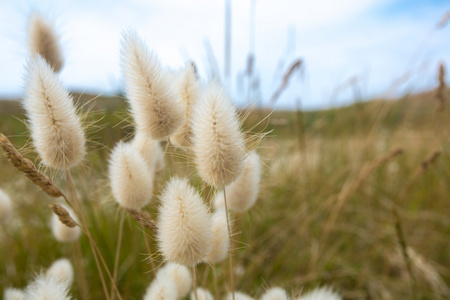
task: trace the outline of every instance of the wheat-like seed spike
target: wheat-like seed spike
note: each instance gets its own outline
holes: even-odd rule
[[[78,223],[71,217],[69,213],[65,208],[58,204],[50,204],[49,207],[58,218],[60,222],[70,228],[74,228],[74,227],[78,226]]]
[[[23,157],[19,152],[4,135],[0,133],[0,146],[4,149],[5,155],[12,165],[25,174],[26,177],[28,178],[43,191],[47,193],[49,196],[57,198],[62,196],[62,193],[47,176],[38,170],[31,161]]]
[[[55,72],[59,72],[63,65],[63,60],[61,50],[59,43],[58,38],[52,26],[39,14],[36,13],[31,16],[29,23],[29,49],[33,58],[37,54],[41,55],[54,70]]]
[[[68,169],[78,164],[82,159],[85,154],[85,139],[80,120],[77,115],[73,100],[69,94],[63,87],[57,76],[46,62],[41,56],[36,55],[36,57],[28,62],[25,95],[23,103],[29,122],[31,134],[35,148],[45,165],[57,169]]]
[[[156,223],[150,216],[147,212],[141,210],[127,209],[127,211],[130,215],[132,217],[139,223],[154,232],[158,231],[157,230],[157,226]]]

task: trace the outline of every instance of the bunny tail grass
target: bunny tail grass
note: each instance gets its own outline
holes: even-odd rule
[[[139,210],[150,202],[153,189],[153,172],[150,171],[142,155],[134,148],[132,144],[127,144],[120,142],[114,149],[111,155],[109,167],[109,176],[111,187],[115,199],[123,208],[130,209]]]
[[[56,73],[60,71],[63,65],[63,59],[60,45],[59,40],[56,34],[54,29],[47,20],[45,20],[40,14],[35,13],[30,17],[29,24],[28,40],[29,46],[29,50],[32,57],[34,57],[38,54],[43,57]]]
[[[178,298],[184,298],[191,291],[192,285],[192,278],[191,273],[187,267],[176,263],[169,262],[159,269],[157,273],[157,277],[163,277],[171,279],[175,283],[177,291]]]
[[[204,181],[213,186],[222,188],[235,180],[240,175],[244,168],[245,148],[243,136],[239,129],[239,122],[234,108],[227,97],[224,90],[216,84],[211,84],[202,95],[195,107],[192,119],[193,143],[193,148],[198,172]]]
[[[191,126],[192,120],[193,108],[198,99],[199,93],[199,83],[196,77],[193,65],[192,64],[188,64],[182,73],[178,82],[178,87],[177,92],[181,103],[184,107],[185,115],[184,121],[180,128],[176,131],[174,135],[170,137],[170,141],[176,146],[181,147],[188,147],[192,146],[192,131]]]
[[[146,132],[155,140],[161,140],[166,138],[173,134],[183,122],[183,111],[176,99],[176,93],[170,82],[171,78],[167,70],[163,69],[159,60],[156,55],[150,52],[143,40],[138,37],[137,33],[132,30],[123,34],[122,46],[121,53],[122,67],[125,79],[126,95],[131,107],[131,111],[138,130]]]
[[[260,160],[259,155],[254,151],[250,151],[247,156],[243,173],[231,184],[226,187],[227,191],[227,200],[228,208],[237,212],[244,212],[251,208],[256,202],[258,195],[261,173]],[[223,197],[218,192],[216,197],[220,197],[223,202]]]
[[[189,266],[195,265],[201,262],[210,252],[213,242],[213,238],[211,217],[209,211],[197,191],[189,184],[187,179],[182,179],[174,177],[170,180],[162,194],[161,199],[161,205],[159,209],[158,226],[157,239],[159,243],[159,249],[166,260]]]
[[[72,98],[63,87],[57,76],[43,58],[38,55],[35,58],[29,61],[27,71],[28,71],[25,94],[23,105],[29,120],[31,134],[34,145],[44,164],[53,168],[60,169],[68,169],[78,164],[85,154],[85,138],[80,121],[76,114],[76,110]]]
[[[72,284],[74,277],[74,271],[72,265],[69,260],[65,258],[61,258],[52,263],[52,264],[49,268],[46,273],[46,276],[56,277],[55,278],[61,281],[66,282],[70,285]]]

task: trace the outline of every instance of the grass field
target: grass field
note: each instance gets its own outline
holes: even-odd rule
[[[405,97],[396,101],[378,100],[330,110],[305,112],[283,111],[241,111],[246,117],[243,128],[252,129],[247,135],[268,133],[257,146],[264,163],[263,176],[258,202],[247,214],[234,214],[234,267],[236,288],[256,298],[271,286],[283,286],[293,297],[316,286],[331,285],[347,299],[448,299],[450,292],[450,107],[437,111],[433,92]],[[7,162],[3,155],[0,159],[0,187],[8,193],[14,202],[14,217],[0,227],[0,290],[10,286],[21,288],[38,272],[60,257],[68,257],[74,264],[76,273],[72,293],[75,298],[81,298],[81,290],[88,288],[90,299],[102,299],[103,295],[99,278],[87,238],[83,235],[79,244],[61,244],[53,238],[49,225],[51,214],[48,205],[56,201],[39,190]],[[119,222],[119,209],[112,197],[107,177],[109,152],[118,140],[132,136],[131,121],[122,98],[105,98],[99,97],[85,105],[89,152],[82,164],[73,170],[76,188],[81,197],[91,231],[111,270],[113,265]],[[153,277],[141,229],[133,219],[126,217],[123,245],[118,277],[119,287],[125,299],[141,299]],[[38,164],[37,156],[32,150],[24,116],[14,103],[0,102],[0,129],[24,155]],[[190,155],[169,147],[166,154],[166,169],[159,174],[152,202],[147,209],[154,217],[158,202],[157,198],[163,185],[172,174],[190,174],[194,169]],[[199,285],[214,290],[211,267],[204,264],[197,270]],[[68,189],[62,174],[46,169],[48,174],[64,192]],[[227,262],[217,268],[220,283],[227,281]],[[191,182],[201,189],[201,181],[198,177]],[[225,284],[219,284],[221,296],[226,293]],[[208,198],[213,194],[209,188],[202,192]],[[84,96],[79,103],[85,103],[89,96]]]

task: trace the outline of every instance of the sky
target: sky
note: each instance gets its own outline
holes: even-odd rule
[[[394,98],[407,93],[418,92],[434,88],[437,83],[437,73],[439,62],[450,67],[450,24],[437,28],[438,24],[450,9],[450,1],[404,0],[232,0],[232,44],[231,83],[228,88],[234,102],[245,106],[249,100],[265,106],[271,105],[272,96],[282,82],[283,76],[296,59],[302,59],[302,68],[290,78],[288,86],[276,101],[275,108],[289,108],[316,109],[349,104],[353,101],[384,97]],[[224,14],[225,0],[167,0],[163,1],[147,0],[58,0],[0,0],[0,98],[20,98],[23,90],[25,66],[28,57],[27,44],[28,17],[34,12],[40,13],[54,25],[60,37],[65,64],[59,76],[69,90],[107,95],[119,93],[123,90],[122,75],[120,68],[120,43],[123,31],[133,28],[158,55],[164,65],[179,70],[191,59],[196,63],[202,80],[206,83],[211,80],[211,65],[206,58],[212,52],[219,71],[223,75],[224,63]],[[254,76],[259,82],[259,88],[248,93],[248,77],[244,76],[250,47],[250,14],[252,1],[254,5],[254,51],[255,59]],[[206,49],[208,44],[213,49],[210,53]]]

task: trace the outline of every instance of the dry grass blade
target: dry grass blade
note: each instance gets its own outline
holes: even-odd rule
[[[65,208],[58,204],[50,204],[49,207],[62,223],[68,227],[73,228],[80,225],[70,216],[70,215],[68,211]]]
[[[324,227],[323,239],[326,240],[328,236],[329,232],[333,226],[346,200],[355,190],[364,183],[367,179],[376,169],[385,164],[385,163],[403,153],[404,150],[401,148],[396,148],[391,151],[385,155],[363,166],[355,180],[348,180],[344,185],[337,197],[335,206],[332,211],[330,217]]]
[[[49,196],[57,198],[63,196],[62,192],[58,189],[52,181],[46,175],[39,171],[29,159],[23,157],[19,152],[12,144],[4,135],[0,133],[0,146],[4,149],[5,155],[12,165],[25,174],[25,176],[29,179],[43,191],[47,193]]]
[[[296,59],[298,60],[294,61],[286,73],[283,78],[283,81],[279,88],[276,90],[271,99],[271,103],[274,104],[277,100],[281,94],[287,86],[290,78],[294,72],[296,70],[300,68],[303,62],[303,60],[301,59]]]
[[[446,88],[445,79],[445,68],[443,63],[441,63],[439,67],[438,79],[439,83],[439,84],[436,90],[436,97],[438,101],[438,108],[437,106],[438,111],[440,111],[444,109],[445,101],[445,92]]]
[[[156,223],[147,212],[131,209],[127,209],[127,211],[130,215],[132,217],[138,222],[145,227],[149,229],[155,233],[157,229]]]

